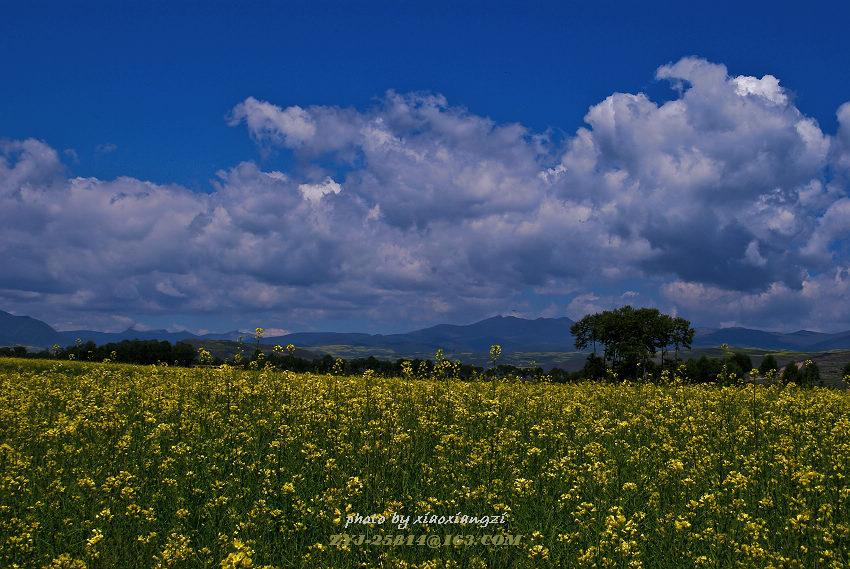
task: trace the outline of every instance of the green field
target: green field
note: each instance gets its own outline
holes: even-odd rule
[[[219,368],[190,369],[3,358],[0,371],[0,567],[320,567],[455,568],[570,567],[849,567],[850,559],[850,393],[830,389],[748,385],[744,387],[590,383],[561,385],[504,380],[463,382],[434,378],[312,375]],[[385,523],[344,525],[354,516],[384,515]],[[406,528],[392,523],[393,516],[412,516]]]

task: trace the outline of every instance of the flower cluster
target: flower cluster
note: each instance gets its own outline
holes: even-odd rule
[[[777,385],[691,386],[671,378],[669,385],[593,383],[571,384],[420,377],[410,368],[402,378],[297,374],[266,369],[148,367],[80,362],[0,360],[0,567],[386,567],[413,569],[444,567],[850,567],[850,398],[846,392]],[[427,512],[445,517],[461,512],[507,520],[486,531],[525,535],[521,545],[508,547],[378,548],[329,545],[351,515],[414,516]],[[423,523],[417,532],[445,532],[445,526]],[[374,535],[393,530],[385,524],[362,528]],[[473,523],[457,533],[482,533]]]

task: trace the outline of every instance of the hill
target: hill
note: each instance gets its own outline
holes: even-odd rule
[[[17,345],[41,347],[48,347],[58,344],[62,346],[67,345],[67,337],[44,322],[27,316],[16,316],[0,310],[0,346],[13,346]]]
[[[265,339],[266,342],[312,347],[333,345],[382,349],[389,349],[397,353],[433,353],[440,349],[447,353],[472,352],[487,352],[493,344],[501,345],[503,350],[536,352],[570,350],[574,341],[569,329],[574,322],[567,318],[529,320],[515,317],[496,316],[468,325],[455,325],[443,324],[406,333],[389,335],[354,333],[296,333]]]
[[[72,330],[62,332],[68,344],[74,343],[77,338],[84,342],[91,341],[98,345],[126,340],[151,340],[168,341],[172,344],[189,338],[215,340],[235,340],[240,336],[247,336],[235,331],[226,333],[199,335],[186,331],[170,332],[164,329],[148,330],[139,330],[131,327],[124,331],[114,333],[85,330]]]
[[[790,333],[772,332],[736,327],[719,329],[703,328],[696,329],[694,338],[693,347],[714,347],[725,343],[733,347],[746,347],[770,350],[791,350],[812,352],[817,351],[826,351],[850,348],[850,331],[834,333],[824,333],[802,330]]]

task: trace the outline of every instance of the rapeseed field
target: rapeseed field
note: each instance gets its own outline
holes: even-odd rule
[[[270,567],[350,568],[741,567],[838,568],[850,566],[850,399],[847,392],[786,386],[702,386],[638,383],[556,384],[505,379],[471,381],[437,378],[316,375],[228,367],[188,369],[171,367],[0,359],[0,568]]]

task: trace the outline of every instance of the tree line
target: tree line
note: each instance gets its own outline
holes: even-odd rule
[[[543,369],[539,367],[524,367],[501,364],[489,368],[449,361],[439,351],[434,359],[399,359],[395,361],[379,360],[373,356],[348,360],[327,355],[320,358],[310,359],[293,356],[294,348],[287,353],[282,349],[266,354],[257,347],[249,357],[238,356],[226,359],[213,356],[204,349],[195,349],[190,343],[149,340],[124,340],[97,346],[93,341],[79,343],[62,348],[57,345],[51,350],[28,352],[24,346],[0,347],[0,357],[10,357],[122,363],[144,365],[172,365],[188,367],[203,365],[217,366],[226,364],[247,369],[258,369],[270,366],[276,370],[303,373],[350,375],[359,375],[368,371],[385,377],[410,375],[418,378],[433,377],[451,377],[464,380],[479,376],[497,375],[501,377],[514,376],[529,378],[539,378],[543,376]]]
[[[709,358],[703,355],[698,360],[690,359],[685,363],[686,375],[695,383],[701,383],[714,382],[724,378],[742,378],[751,373],[755,368],[749,355],[734,352],[723,358]],[[779,366],[776,359],[772,354],[768,354],[762,360],[757,369],[759,378],[764,381],[780,381],[784,383],[793,383],[803,386],[816,386],[822,384],[819,366],[811,360],[807,360],[800,365],[795,361],[790,361],[783,367]],[[843,368],[842,377],[850,375],[850,362]]]
[[[679,350],[691,348],[694,332],[688,320],[660,313],[657,309],[643,308],[635,309],[628,305],[614,310],[587,315],[571,327],[577,349],[582,350],[592,347],[595,352],[588,357],[583,369],[568,376],[568,380],[609,378],[616,379],[655,379],[665,371],[679,373],[685,381],[696,383],[733,383],[751,375],[754,369],[750,356],[732,351],[724,344],[725,357],[712,359],[703,354],[699,359],[689,358],[685,363],[679,360]],[[768,355],[761,362],[756,379],[812,386],[821,384],[820,370],[814,362],[807,360],[800,366],[793,360],[780,370],[774,355]],[[843,376],[850,375],[850,362],[843,369]],[[597,356],[597,347],[602,347],[602,356]],[[672,347],[674,356],[669,358]],[[660,355],[660,363],[656,361]]]
[[[98,345],[91,341],[83,343],[79,341],[73,345],[62,348],[56,344],[51,350],[30,353],[22,346],[0,348],[0,356],[5,356],[102,362],[107,360],[111,362],[147,365],[165,363],[169,365],[190,366],[197,362],[197,354],[193,346],[184,342],[178,342],[173,345],[169,341],[143,340],[138,339]]]

